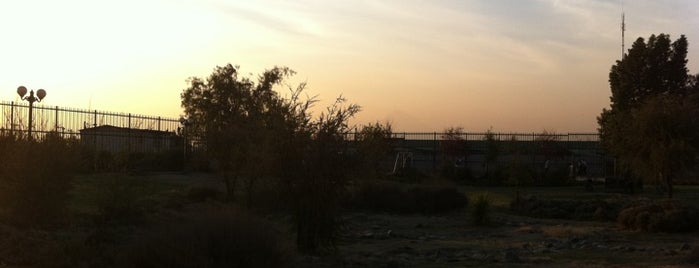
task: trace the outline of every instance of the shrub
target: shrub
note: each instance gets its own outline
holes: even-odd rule
[[[643,231],[648,232],[688,232],[696,230],[699,225],[699,212],[697,208],[684,205],[676,201],[671,200],[645,204],[640,204],[629,207],[620,212],[617,221],[620,226],[626,229]]]
[[[34,141],[24,140],[14,136],[0,135],[0,190],[0,210],[6,213],[3,218],[15,224],[28,227],[38,225],[54,224],[64,219],[63,215],[71,184],[72,175],[77,170],[76,165],[77,153],[75,141],[62,139],[58,135],[50,133],[41,139]]]
[[[94,220],[98,225],[125,224],[129,224],[140,223],[147,212],[151,207],[148,198],[147,187],[138,181],[138,178],[127,176],[111,176],[100,179],[96,195],[97,214]]]
[[[287,212],[293,209],[291,200],[293,200],[289,192],[285,191],[281,184],[273,181],[263,181],[254,189],[252,199],[252,207],[257,210],[283,212]]]
[[[217,190],[210,187],[193,187],[188,190],[187,195],[188,199],[194,202],[204,202],[210,200],[218,200],[222,199],[222,195],[223,193]]]
[[[490,223],[491,201],[488,194],[482,194],[477,196],[473,202],[471,212],[471,219],[473,224],[478,226],[482,226],[486,225]]]
[[[687,257],[687,261],[692,264],[699,264],[699,247],[694,247]]]
[[[428,214],[441,213],[465,207],[469,200],[453,186],[426,186],[422,185],[408,186],[399,183],[382,181],[384,182],[366,182],[360,185],[354,194],[350,202],[353,207],[361,209],[366,209],[376,211],[400,213],[419,213]]]
[[[293,255],[286,240],[282,239],[280,233],[269,223],[253,216],[231,209],[213,209],[188,215],[182,220],[175,223],[171,223],[158,230],[136,238],[126,252],[126,267],[265,267],[290,267],[293,260]]]
[[[543,218],[565,219],[578,220],[587,220],[610,221],[614,220],[623,207],[625,207],[627,202],[620,200],[574,200],[538,199],[532,196],[524,196],[513,200],[510,204],[510,209],[515,212],[524,215]]]
[[[410,196],[418,212],[425,214],[442,213],[465,207],[469,201],[464,194],[460,193],[456,187],[450,186],[436,186],[412,186],[409,190]]]

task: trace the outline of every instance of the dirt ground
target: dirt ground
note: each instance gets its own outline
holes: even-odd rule
[[[347,212],[344,217],[345,224],[341,234],[341,238],[334,253],[317,256],[301,255],[297,257],[298,267],[502,267],[694,267],[686,261],[692,251],[699,247],[699,232],[679,234],[633,232],[620,229],[615,222],[577,221],[533,218],[513,214],[508,209],[512,188],[462,188],[468,197],[487,191],[491,197],[493,209],[489,226],[473,226],[469,217],[469,207],[441,215],[411,215],[354,211]],[[196,174],[165,174],[147,177],[150,181],[157,182],[165,193],[169,188],[194,187],[205,187],[222,188],[222,181],[215,176]],[[529,194],[551,198],[590,199],[610,196],[601,192],[587,193],[579,189],[561,188],[534,188],[525,190]],[[699,197],[699,188],[678,192],[677,197],[694,204]],[[283,221],[283,225],[289,224],[287,215]]]
[[[437,216],[373,214],[355,213],[346,216],[346,228],[335,257],[302,257],[301,262],[310,267],[692,267],[686,261],[688,255],[694,247],[699,247],[699,236],[696,232],[689,234],[653,234],[633,232],[619,230],[614,223],[588,222],[537,219],[501,213],[494,213],[491,226],[481,227],[470,226],[466,211],[457,211],[447,215]]]

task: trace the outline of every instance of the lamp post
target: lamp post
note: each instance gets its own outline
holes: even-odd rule
[[[23,86],[19,86],[17,90],[18,94],[22,100],[27,100],[29,103],[29,120],[28,131],[29,139],[32,140],[33,138],[32,134],[33,124],[33,102],[40,102],[46,95],[46,90],[42,89],[37,90],[35,97],[33,89],[30,91],[28,96],[24,96],[27,94],[27,88]]]

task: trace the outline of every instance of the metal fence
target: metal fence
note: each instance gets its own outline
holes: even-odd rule
[[[33,109],[32,123],[33,125],[32,138],[40,138],[50,133],[54,133],[66,138],[78,139],[84,144],[91,145],[94,149],[115,152],[119,151],[140,152],[150,152],[174,149],[178,146],[177,135],[180,125],[179,119],[157,116],[150,116],[127,113],[118,113],[93,110],[60,107],[56,106],[52,107],[34,104]],[[1,101],[0,106],[0,132],[18,135],[28,135],[29,117],[29,105],[22,103]]]
[[[609,166],[609,160],[601,146],[598,133],[490,133],[486,132],[474,133],[443,133],[433,132],[413,133],[391,133],[390,139],[393,150],[392,159],[386,159],[385,164],[387,171],[395,171],[399,161],[405,161],[407,155],[412,167],[425,172],[436,172],[447,162],[459,161],[476,175],[484,173],[488,165],[493,166],[505,167],[514,161],[526,164],[541,174],[549,170],[566,171],[572,163],[577,166],[580,162],[584,162],[588,168],[588,176],[603,177],[613,172]],[[345,138],[351,142],[358,141],[360,133],[348,133]],[[497,150],[495,160],[487,159],[493,150]]]
[[[395,154],[386,158],[387,169],[394,168],[399,154],[410,155],[415,167],[427,172],[435,172],[449,155],[445,148],[448,142],[459,141],[463,146],[462,151],[466,165],[475,172],[481,170],[489,149],[487,140],[495,141],[501,149],[498,160],[501,164],[513,160],[514,154],[511,148],[519,148],[525,151],[519,157],[525,158],[529,165],[542,167],[552,160],[551,165],[567,166],[569,162],[583,160],[588,162],[593,175],[604,175],[605,164],[604,153],[600,145],[598,133],[489,133],[485,132],[477,133],[397,132],[391,134],[390,140]],[[184,156],[195,147],[204,148],[201,142],[196,144],[191,140],[185,141],[180,134],[181,124],[179,119],[174,118],[61,107],[55,106],[34,105],[32,138],[40,138],[50,133],[54,133],[66,138],[78,139],[81,144],[96,151],[105,151],[113,153],[128,152],[148,152],[181,151]],[[0,106],[0,133],[11,133],[15,135],[28,135],[29,113],[29,105],[23,102],[9,102],[1,101]],[[547,145],[565,149],[568,154],[563,158],[553,158],[546,156],[544,150]],[[345,137],[351,144],[358,139],[360,133],[346,133]]]

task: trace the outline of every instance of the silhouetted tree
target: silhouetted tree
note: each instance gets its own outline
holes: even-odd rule
[[[603,146],[620,160],[623,167],[648,180],[657,179],[668,187],[668,196],[672,197],[672,178],[677,172],[692,165],[696,155],[697,143],[696,102],[697,90],[695,77],[688,74],[686,66],[687,41],[684,35],[672,43],[668,34],[652,35],[647,42],[642,38],[638,38],[623,59],[618,61],[611,69],[609,79],[612,94],[610,109],[604,109],[598,119],[600,136]]]
[[[293,206],[297,232],[297,246],[302,251],[315,251],[322,247],[334,245],[340,221],[340,200],[345,194],[348,169],[353,168],[347,158],[347,142],[345,135],[349,129],[348,120],[361,110],[356,104],[345,105],[345,99],[340,96],[333,105],[314,119],[309,110],[316,98],[300,99],[306,83],[301,84],[295,89],[291,88],[290,98],[282,98],[272,89],[295,72],[285,67],[276,67],[259,76],[257,84],[247,78],[238,78],[238,68],[229,64],[223,67],[217,67],[208,79],[193,78],[189,80],[190,86],[181,95],[185,113],[194,122],[190,129],[193,133],[206,141],[207,152],[217,161],[219,169],[224,175],[228,193],[232,198],[238,178],[247,179],[248,198],[256,178],[263,176],[278,178],[282,188],[280,194],[286,194]]]
[[[492,128],[487,130],[483,139],[485,142],[485,174],[487,178],[493,179],[495,175],[492,175],[492,167],[497,164],[498,159],[501,153],[500,143],[499,145],[500,140],[499,139],[492,130]]]
[[[352,166],[348,160],[346,133],[349,129],[348,120],[361,110],[356,104],[345,105],[346,100],[341,97],[315,120],[311,120],[305,108],[296,109],[296,114],[293,118],[301,119],[297,125],[297,129],[290,137],[289,147],[285,148],[287,162],[285,170],[288,186],[295,204],[295,215],[297,231],[297,245],[301,251],[312,252],[325,247],[333,247],[340,225],[340,199],[345,196],[347,176]],[[309,107],[299,103],[291,105],[297,107]]]
[[[443,157],[440,169],[442,176],[458,179],[466,179],[468,175],[466,164],[468,150],[466,141],[463,139],[464,131],[462,127],[449,127],[444,130],[441,138],[440,145],[441,153]]]
[[[207,151],[215,161],[217,168],[223,175],[226,186],[228,197],[233,200],[239,178],[244,178],[249,197],[256,179],[271,172],[269,168],[277,158],[274,142],[279,128],[278,122],[288,115],[283,100],[272,88],[294,73],[291,69],[284,67],[276,67],[259,76],[257,84],[247,77],[239,77],[238,72],[239,67],[229,64],[222,67],[216,67],[207,80],[195,77],[188,79],[189,87],[184,90],[181,95],[185,115],[191,119],[193,124],[190,128],[190,134],[205,140]]]
[[[381,163],[392,151],[391,137],[392,133],[392,128],[391,124],[387,122],[385,123],[375,122],[362,126],[358,133],[356,133],[356,139],[357,157],[359,162],[362,166],[360,169],[364,176],[374,178],[381,176],[382,172]]]

